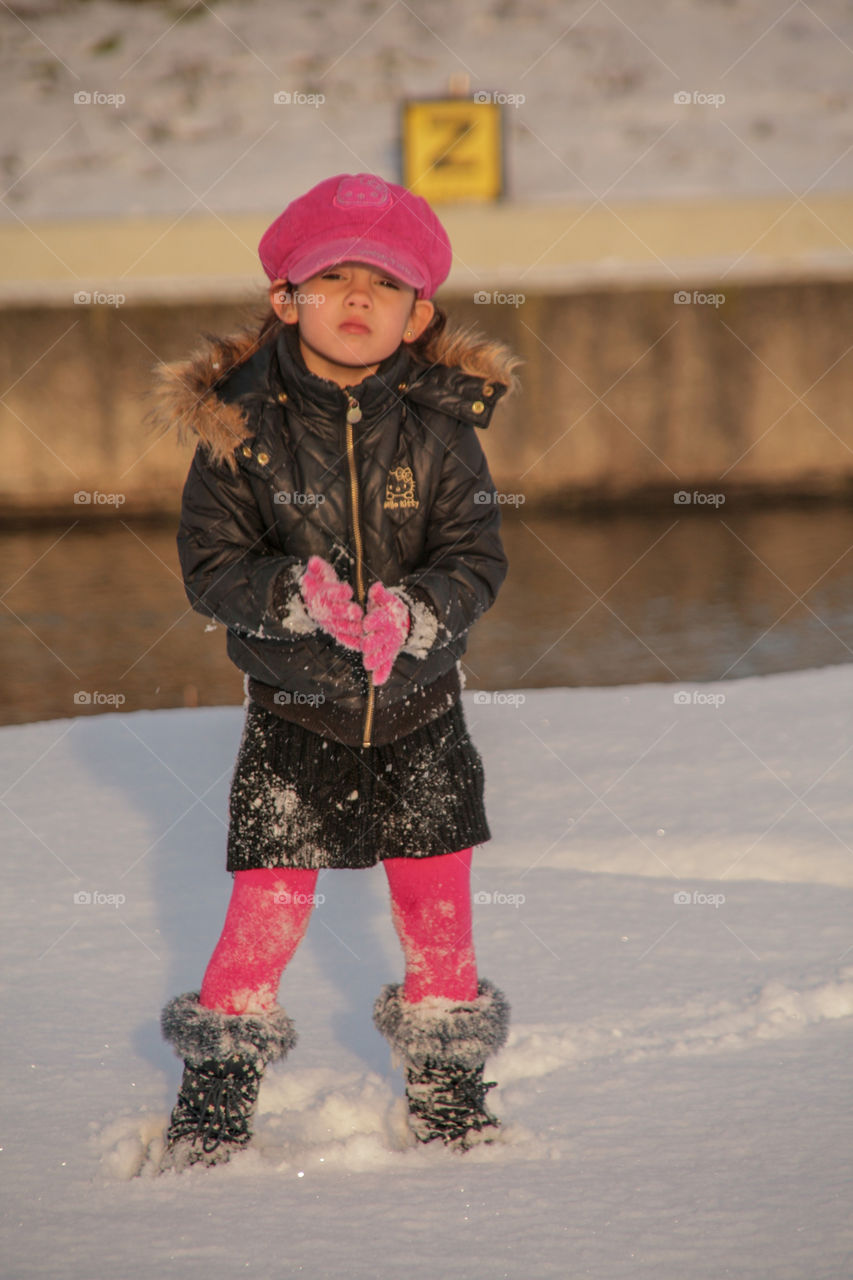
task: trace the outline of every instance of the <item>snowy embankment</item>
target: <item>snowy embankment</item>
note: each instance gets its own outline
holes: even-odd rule
[[[100,217],[112,214],[275,212],[288,199],[334,173],[369,170],[392,176],[398,159],[398,111],[403,100],[444,94],[450,76],[469,78],[468,92],[494,94],[504,107],[509,197],[525,201],[675,199],[845,191],[850,186],[851,14],[846,0],[780,4],[775,0],[636,0],[624,5],[535,0],[449,5],[440,0],[382,5],[335,0],[313,7],[259,0],[180,6],[102,0],[87,5],[29,0],[4,9],[0,111],[9,123],[3,161],[7,190],[0,220]]]
[[[0,729],[5,805],[0,812],[8,889],[2,936],[7,955],[3,1161],[6,1165],[4,1276],[126,1280],[240,1275],[484,1280],[574,1276],[821,1280],[851,1275],[850,1058],[853,1047],[853,852],[851,846],[849,667],[679,689],[660,685],[465,696],[469,723],[486,761],[493,840],[475,854],[476,936],[481,972],[507,991],[515,1018],[510,1043],[490,1064],[506,1141],[462,1155],[406,1146],[401,1079],[369,1017],[375,994],[401,971],[382,870],[327,873],[307,937],[284,978],[280,997],[301,1033],[298,1048],[263,1084],[256,1144],[226,1168],[153,1178],[150,1167],[177,1085],[181,1065],[158,1035],[158,1012],[167,997],[197,985],[222,921],[230,880],[223,868],[227,787],[242,723],[240,708],[121,714]]]

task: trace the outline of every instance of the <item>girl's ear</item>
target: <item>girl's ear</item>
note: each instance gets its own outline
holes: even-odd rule
[[[427,327],[432,319],[435,312],[434,304],[429,299],[416,299],[413,305],[403,338],[404,342],[411,343],[417,340]]]
[[[277,280],[272,283],[269,290],[270,303],[275,313],[284,324],[293,324],[297,322],[298,312],[296,305],[293,301],[288,281]]]

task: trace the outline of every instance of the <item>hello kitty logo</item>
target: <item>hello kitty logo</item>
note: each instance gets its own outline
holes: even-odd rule
[[[409,466],[398,466],[390,470],[387,477],[385,497],[383,505],[385,509],[394,510],[419,507],[419,502],[416,496],[414,474]]]
[[[389,202],[390,192],[387,186],[380,178],[370,174],[360,174],[344,177],[339,184],[334,199],[335,206],[345,208],[380,207]]]

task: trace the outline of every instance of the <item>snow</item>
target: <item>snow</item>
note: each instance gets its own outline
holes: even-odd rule
[[[127,4],[117,0],[56,4],[49,0],[25,0],[5,12],[0,107],[7,122],[3,221],[133,214],[276,212],[289,199],[333,173],[366,170],[397,176],[399,109],[405,98],[444,96],[451,77],[463,77],[462,92],[504,95],[508,196],[528,202],[685,198],[725,195],[783,196],[847,191],[851,180],[851,11],[847,0],[715,0],[613,0],[506,0],[449,6],[441,0],[334,0],[322,6],[297,6],[273,0],[227,0],[214,5]]]
[[[152,1177],[181,1064],[158,1034],[159,1010],[170,996],[196,988],[220,929],[231,882],[223,867],[227,790],[243,722],[240,708],[121,713],[0,729],[4,792],[0,815],[7,884],[3,922],[5,1028],[3,1276],[26,1278],[286,1276],[484,1280],[559,1277],[694,1280],[837,1280],[853,1274],[850,1059],[853,1042],[853,937],[848,667],[680,688],[668,685],[530,691],[489,703],[465,693],[466,716],[485,760],[493,841],[474,852],[475,936],[481,973],[505,991],[513,1008],[510,1042],[486,1067],[505,1140],[461,1155],[408,1143],[400,1076],[370,1018],[380,986],[403,976],[382,869],[325,873],[308,933],[287,970],[279,996],[301,1035],[295,1051],[263,1081],[255,1144],[225,1167]]]

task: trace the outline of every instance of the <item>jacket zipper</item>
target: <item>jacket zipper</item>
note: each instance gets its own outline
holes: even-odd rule
[[[364,607],[366,596],[364,582],[363,544],[361,530],[358,484],[355,457],[353,425],[361,420],[362,414],[356,399],[345,390],[348,403],[346,418],[346,449],[348,464],[353,520],[353,529],[356,558],[356,594],[359,604]],[[374,687],[372,674],[368,673],[368,692],[362,731],[362,747],[370,747],[374,714]]]

